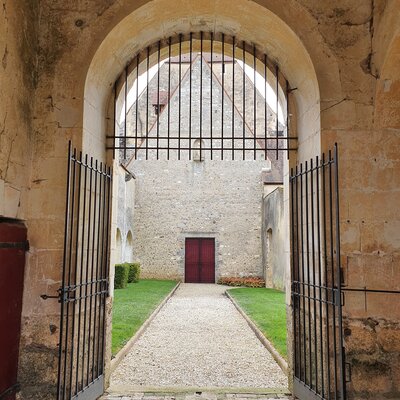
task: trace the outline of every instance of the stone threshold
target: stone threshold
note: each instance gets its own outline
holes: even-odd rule
[[[131,387],[125,387],[120,391],[114,391],[103,395],[99,400],[257,400],[276,399],[289,400],[293,399],[292,395],[286,391],[280,389],[266,388],[224,388],[220,387],[198,388],[182,387],[160,388],[162,387],[152,388],[138,387],[135,389]]]
[[[195,387],[183,386],[161,387],[155,386],[151,387],[139,386],[119,386],[115,385],[106,392],[105,395],[118,396],[141,395],[146,396],[151,394],[163,396],[174,394],[195,394],[200,395],[208,393],[215,394],[235,394],[248,395],[248,397],[267,395],[274,394],[290,395],[287,389],[275,388],[251,388],[229,387]]]

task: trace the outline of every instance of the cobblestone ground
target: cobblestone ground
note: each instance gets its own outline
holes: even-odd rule
[[[104,400],[255,400],[274,399],[289,400],[293,398],[288,395],[280,393],[260,393],[256,394],[236,393],[211,393],[203,392],[179,393],[175,394],[171,393],[153,393],[149,392],[147,393],[138,393],[127,395],[107,395],[101,398]]]
[[[175,388],[231,388],[250,389],[263,388],[274,389],[276,393],[285,392],[287,385],[287,378],[280,368],[230,301],[224,294],[226,288],[219,285],[191,284],[182,284],[174,295],[165,305],[111,376],[110,393],[130,393],[129,389],[139,392],[148,392],[147,388],[167,388],[170,393]]]

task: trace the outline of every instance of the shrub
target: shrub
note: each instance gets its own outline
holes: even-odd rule
[[[116,289],[122,289],[127,287],[129,271],[129,267],[128,264],[124,263],[125,264],[116,264],[115,266],[114,287]]]
[[[259,277],[223,277],[218,280],[218,284],[220,284],[230,286],[236,286],[257,287],[265,287],[265,281],[263,278]]]
[[[140,273],[140,264],[138,263],[128,263],[129,267],[129,270],[128,283],[135,283],[139,281]]]

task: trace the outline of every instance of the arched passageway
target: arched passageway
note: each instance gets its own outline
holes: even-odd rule
[[[21,338],[20,377],[23,398],[54,398],[54,387],[60,310],[56,301],[45,301],[39,296],[45,293],[56,295],[60,286],[63,240],[65,189],[65,151],[67,139],[73,138],[75,143],[104,162],[106,158],[106,135],[112,133],[112,87],[117,77],[137,51],[163,38],[182,32],[220,31],[257,45],[277,63],[295,90],[291,95],[291,109],[295,114],[292,130],[299,138],[298,160],[303,161],[329,148],[337,141],[341,150],[340,186],[341,202],[342,260],[347,284],[360,288],[396,290],[399,241],[397,178],[398,174],[397,71],[391,60],[396,60],[395,39],[398,34],[399,9],[397,2],[339,2],[335,9],[323,2],[311,0],[204,1],[200,2],[183,1],[176,7],[163,0],[132,2],[127,0],[86,2],[78,8],[62,7],[62,12],[52,1],[42,0],[39,6],[34,2],[26,6],[18,2],[4,9],[2,17],[5,39],[10,32],[19,32],[22,19],[26,28],[23,42],[26,50],[22,52],[17,40],[9,41],[3,65],[5,73],[27,79],[3,79],[4,97],[12,107],[2,107],[2,152],[10,152],[1,158],[0,208],[2,216],[26,218],[31,249],[27,256]],[[355,373],[347,387],[354,398],[398,396],[398,352],[392,337],[397,337],[399,318],[396,302],[387,296],[361,293],[346,294],[346,350],[350,355]],[[111,236],[114,241],[116,228],[113,224]],[[288,197],[285,209],[288,214]]]

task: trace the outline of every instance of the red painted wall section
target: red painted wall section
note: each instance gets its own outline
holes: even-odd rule
[[[25,261],[25,253],[26,249],[22,246],[26,243],[27,235],[27,231],[23,224],[16,223],[0,222],[0,396],[6,392],[17,383],[17,375],[21,319],[22,299]],[[4,396],[4,400],[15,400],[15,394],[12,390],[9,394]],[[11,247],[16,243],[21,243],[20,247]]]

